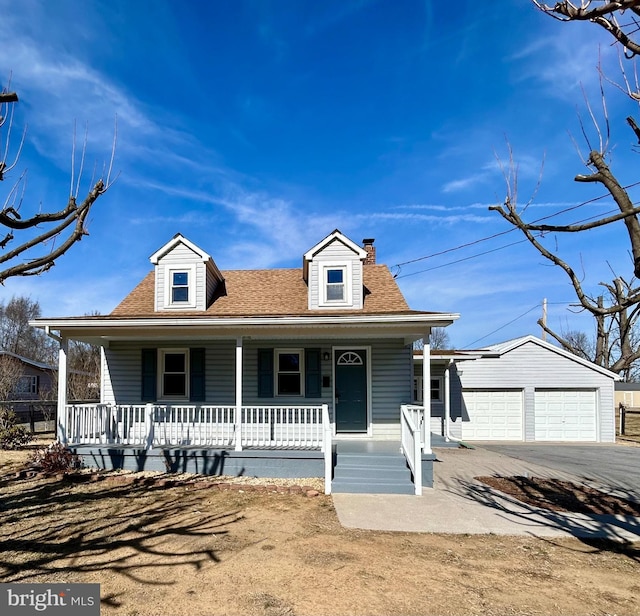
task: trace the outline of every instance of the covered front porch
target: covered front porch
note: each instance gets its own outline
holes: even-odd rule
[[[431,476],[422,463],[431,453],[430,410],[406,404],[412,397],[413,371],[411,343],[422,338],[424,358],[429,358],[429,324],[420,323],[391,322],[384,326],[360,322],[340,326],[314,318],[313,328],[306,321],[300,329],[274,328],[271,322],[237,331],[235,322],[227,329],[194,319],[176,319],[164,324],[155,319],[143,325],[107,318],[107,326],[102,319],[75,320],[65,328],[52,321],[46,329],[59,341],[58,440],[82,453],[86,463],[105,468],[149,468],[151,463],[163,470],[188,470],[192,472],[247,474],[265,477],[325,477],[325,491],[329,494],[334,472],[337,441],[351,439],[363,441],[395,441],[405,458],[418,495],[425,484],[419,475]],[[69,404],[66,397],[68,343],[73,339],[101,345],[101,400],[99,404]],[[430,399],[430,361],[423,363],[423,399]]]
[[[67,404],[59,418],[59,440],[81,455],[89,465],[106,469],[147,470],[173,472],[190,472],[213,475],[246,475],[262,477],[324,477],[326,494],[331,493],[336,467],[340,454],[353,453],[353,441],[335,439],[327,405],[260,407],[240,407],[201,405],[157,405]],[[420,495],[424,486],[432,486],[432,457],[430,449],[430,434],[423,407],[401,405],[401,438],[399,442],[386,441],[356,440],[356,447],[365,454],[364,466],[379,464],[379,450],[395,451],[398,459],[404,460],[414,493]],[[385,472],[378,467],[377,474]]]

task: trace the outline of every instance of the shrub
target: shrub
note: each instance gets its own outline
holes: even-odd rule
[[[38,450],[31,456],[31,465],[46,473],[66,472],[82,468],[82,462],[81,458],[59,442],[55,442],[46,448]]]
[[[25,428],[18,424],[18,419],[16,413],[12,410],[4,407],[0,409],[0,449],[17,449],[29,443],[33,437]]]

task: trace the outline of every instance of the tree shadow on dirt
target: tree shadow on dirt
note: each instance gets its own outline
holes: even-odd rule
[[[460,478],[456,484],[448,487],[446,491],[491,508],[507,519],[525,527],[527,534],[549,541],[544,532],[540,532],[542,526],[566,532],[598,552],[613,552],[624,555],[635,561],[640,563],[640,518],[631,516],[609,515],[591,515],[567,512],[558,512],[540,507],[533,506],[481,483]]]
[[[117,486],[104,482],[73,486],[63,481],[39,480],[32,482],[22,482],[24,487],[13,486],[11,491],[4,490],[0,497],[0,552],[3,556],[0,566],[0,581],[5,582],[38,581],[57,576],[111,572],[120,574],[142,584],[171,585],[179,569],[184,576],[184,567],[197,571],[209,563],[219,563],[218,553],[228,545],[229,527],[244,517],[238,509],[227,509],[229,499],[208,505],[203,504],[202,491],[187,490],[184,486],[168,488],[155,485],[133,485]],[[103,603],[118,605],[117,597],[109,596],[102,599]]]

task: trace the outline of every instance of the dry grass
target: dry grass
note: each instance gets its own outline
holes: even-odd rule
[[[616,432],[618,440],[636,442],[640,443],[640,414],[630,413],[626,414],[625,423],[625,435],[619,435],[619,409],[616,409]]]
[[[568,539],[546,540],[529,537],[469,536],[377,532],[345,529],[338,522],[330,497],[235,491],[194,490],[192,485],[150,486],[105,482],[74,484],[53,479],[17,479],[6,476],[0,483],[0,508],[2,512],[0,581],[101,583],[102,615],[145,616],[205,616],[247,614],[254,616],[338,615],[457,615],[639,614],[640,546]],[[5,471],[20,464],[14,455],[0,452],[0,466]]]

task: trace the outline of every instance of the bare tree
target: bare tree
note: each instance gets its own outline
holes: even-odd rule
[[[578,330],[570,330],[562,333],[562,339],[568,342],[570,346],[566,349],[577,355],[592,362],[595,355],[595,342],[593,338],[586,333]]]
[[[430,342],[430,348],[433,350],[445,350],[450,348],[450,342],[449,335],[445,328],[440,327],[436,327],[431,329]],[[423,348],[424,344],[422,340],[419,340],[414,343],[414,350],[420,350]]]
[[[576,309],[589,312],[594,318],[596,325],[596,341],[592,361],[617,373],[629,374],[634,364],[640,357],[640,344],[634,334],[639,313],[640,289],[636,277],[640,277],[640,207],[636,207],[628,192],[612,171],[608,160],[610,129],[603,83],[605,78],[601,71],[601,98],[604,120],[599,123],[588,101],[588,110],[597,138],[597,143],[591,140],[582,121],[581,128],[590,152],[582,160],[590,172],[574,176],[575,182],[601,185],[613,199],[618,211],[587,222],[555,225],[540,221],[526,222],[525,217],[528,203],[521,208],[518,203],[516,169],[511,151],[509,168],[505,173],[507,195],[504,204],[489,208],[499,213],[509,223],[520,230],[541,255],[567,274],[577,298]],[[623,277],[614,272],[614,279],[610,282],[598,282],[605,291],[595,294],[589,293],[576,269],[545,244],[544,237],[548,233],[566,234],[577,233],[617,223],[624,223],[629,243],[631,273]],[[629,80],[622,62],[623,57],[631,59],[640,52],[640,47],[634,40],[640,26],[640,0],[624,0],[615,2],[583,0],[578,4],[570,1],[559,2],[551,6],[537,0],[532,0],[541,11],[561,21],[585,21],[599,25],[609,32],[622,47],[621,60],[623,86],[613,83],[634,101],[640,101],[640,88]],[[540,326],[564,347],[578,355],[583,355],[580,340],[555,332],[539,321]],[[640,144],[640,129],[632,117],[628,117],[627,121]]]
[[[4,237],[0,237],[0,285],[9,277],[38,275],[50,269],[60,257],[87,234],[87,217],[95,201],[108,190],[111,182],[111,172],[115,149],[115,137],[109,165],[103,169],[102,178],[93,179],[83,201],[78,201],[85,160],[87,142],[86,137],[80,156],[75,155],[75,136],[72,157],[71,187],[66,206],[56,211],[44,212],[32,210],[26,217],[21,212],[25,197],[26,171],[20,174],[9,190],[0,210],[0,226],[4,228]],[[15,92],[1,90],[0,95],[0,181],[6,180],[6,174],[15,169],[18,163],[26,132],[22,136],[12,155],[11,140],[14,127],[14,110],[19,98]],[[79,159],[79,170],[76,177],[75,170],[76,157]],[[20,240],[15,238],[20,231]]]
[[[75,341],[70,341],[69,346],[69,355],[68,394],[69,399],[74,400],[93,400],[99,398],[100,386],[100,348],[91,344]]]
[[[29,325],[29,320],[41,317],[41,309],[38,302],[27,297],[14,297],[6,304],[0,302],[0,349],[37,361],[48,363],[54,363],[56,350],[52,340],[41,331]]]
[[[5,401],[10,400],[17,388],[18,382],[23,373],[23,369],[20,361],[8,354],[2,353],[0,356],[0,401]]]

